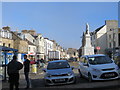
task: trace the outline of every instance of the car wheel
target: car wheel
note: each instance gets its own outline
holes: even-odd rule
[[[78,71],[81,78],[82,76],[82,74],[79,68]]]
[[[92,82],[92,77],[90,73],[88,73],[88,81],[91,82]]]
[[[76,84],[76,75],[73,83],[74,84]]]

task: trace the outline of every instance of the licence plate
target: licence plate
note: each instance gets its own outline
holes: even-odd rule
[[[65,79],[55,79],[55,82],[60,82],[65,81]]]
[[[105,77],[111,77],[115,75],[116,74],[113,73],[109,74],[105,74]]]

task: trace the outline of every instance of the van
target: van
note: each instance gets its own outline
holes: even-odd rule
[[[81,56],[79,63],[79,67],[78,70],[81,77],[83,76],[83,77],[87,78],[89,82],[93,81],[94,80],[106,80],[117,79],[119,76],[118,70],[119,68],[114,62],[114,60],[113,60],[106,55],[102,54],[96,54],[94,55],[87,55]]]

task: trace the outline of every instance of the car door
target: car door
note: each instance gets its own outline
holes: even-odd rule
[[[88,73],[89,67],[87,58],[85,56],[84,61],[84,69],[83,67],[84,71],[84,74],[87,78],[88,77]]]
[[[80,60],[80,64],[79,62],[80,66],[79,64],[80,71],[82,74],[83,76],[84,74],[84,64],[83,66],[84,62],[84,57],[81,57]]]

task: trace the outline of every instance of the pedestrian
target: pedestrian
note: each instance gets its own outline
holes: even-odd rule
[[[41,58],[42,67],[44,67],[45,61],[44,62],[43,58]]]
[[[17,57],[18,56],[14,55],[12,60],[8,63],[7,68],[7,72],[9,77],[9,81],[10,85],[9,84],[10,90],[14,90],[13,89],[15,85],[15,90],[19,90],[19,70],[23,68],[23,67],[22,63],[21,63],[17,61]]]
[[[37,66],[39,69],[40,65],[40,59],[38,59],[37,62]]]
[[[24,73],[27,84],[25,89],[28,89],[30,86],[29,74],[30,68],[30,62],[27,58],[27,55],[24,55],[24,63],[23,61],[24,67]]]

